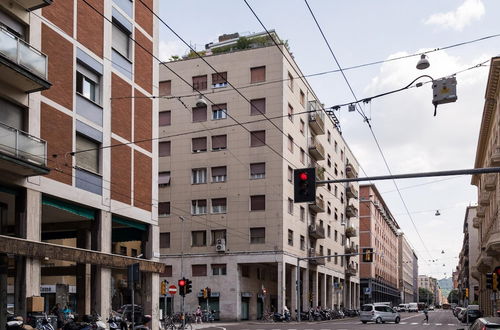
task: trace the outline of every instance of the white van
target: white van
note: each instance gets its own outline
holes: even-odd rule
[[[418,312],[418,304],[416,303],[409,303],[408,306],[408,312]]]
[[[403,312],[407,312],[409,308],[409,304],[399,304],[398,309],[398,311]]]

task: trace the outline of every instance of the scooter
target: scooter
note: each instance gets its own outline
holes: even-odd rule
[[[22,330],[24,329],[24,325],[23,318],[20,316],[8,316],[6,325],[6,329],[9,330]]]

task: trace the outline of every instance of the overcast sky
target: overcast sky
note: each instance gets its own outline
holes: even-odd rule
[[[444,47],[500,33],[500,0],[421,0],[417,1],[379,0],[340,1],[308,0],[341,66],[348,67]],[[457,74],[458,102],[439,106],[437,116],[433,118],[432,91],[429,84],[377,99],[363,106],[393,174],[401,173],[470,168],[474,167],[475,153],[483,106],[486,81],[490,63],[488,65]],[[376,185],[419,257],[420,274],[428,274],[440,278],[450,275],[457,263],[463,237],[462,230],[466,206],[477,204],[476,188],[470,185],[470,177],[427,178],[396,181],[411,215],[410,219],[392,181],[378,181]],[[422,74],[438,78],[464,70],[500,54],[500,38],[497,37],[428,54],[431,67],[422,72],[415,68],[417,57],[345,71],[346,76],[356,95],[360,99],[403,87]],[[223,33],[238,33],[262,32],[262,27],[242,0],[194,0],[168,1],[160,0],[160,15],[178,34],[199,51]],[[298,64],[305,75],[338,69],[304,1],[300,0],[247,0],[268,29],[275,29],[281,38],[287,40]],[[361,165],[360,176],[384,175],[388,172],[368,127],[359,114],[343,108],[337,112],[345,138]],[[308,78],[319,98],[327,107],[355,100],[339,72]],[[165,61],[172,55],[184,55],[188,48],[160,23],[160,55]],[[412,219],[424,243],[418,237]],[[437,209],[442,215],[434,216]]]

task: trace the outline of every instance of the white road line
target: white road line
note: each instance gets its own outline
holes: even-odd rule
[[[442,325],[442,323],[437,323],[434,325],[438,326]]]
[[[412,325],[417,325],[418,323],[417,322],[413,322],[413,323],[410,324]]]
[[[400,322],[401,325],[407,324],[407,322]]]
[[[455,326],[455,324],[446,324],[449,326]]]

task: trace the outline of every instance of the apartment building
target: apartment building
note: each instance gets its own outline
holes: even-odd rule
[[[439,302],[438,294],[438,289],[440,290],[439,285],[438,287],[437,279],[430,277],[426,275],[418,275],[419,287],[419,288],[423,288],[431,292],[433,294],[428,297],[429,298],[427,302],[425,303],[431,304],[435,304]]]
[[[391,302],[394,306],[400,303],[398,264],[398,237],[401,233],[400,228],[375,185],[369,184],[367,185],[360,185],[360,248],[374,248],[375,256],[372,263],[368,263],[362,262],[360,257],[360,271],[361,303],[384,302]]]
[[[415,253],[411,247],[403,233],[398,236],[398,274],[399,282],[398,286],[402,303],[416,302],[414,291],[414,261],[413,257]]]
[[[160,65],[160,105],[159,180],[159,216],[161,257],[168,267],[162,277],[174,284],[182,275],[193,280],[193,294],[186,296],[187,310],[194,310],[198,304],[219,311],[220,319],[239,320],[260,318],[266,310],[282,310],[285,305],[292,311],[316,306],[357,308],[359,299],[358,259],[339,257],[308,259],[303,258],[358,252],[358,184],[331,184],[319,185],[315,203],[294,204],[293,169],[315,167],[317,180],[353,177],[357,175],[358,164],[339,131],[337,118],[325,115],[320,102],[308,82],[298,77],[303,75],[287,48],[272,30],[271,35],[281,44],[278,48],[265,32],[241,37],[237,34],[221,36],[218,42],[209,44],[201,54],[219,73],[214,72],[202,59],[193,56]],[[199,291],[207,286],[212,290],[207,302]],[[300,276],[300,300],[297,295],[298,276]],[[174,299],[175,311],[179,308],[179,299]]]
[[[480,251],[475,267],[479,273],[479,303],[482,308],[484,315],[493,315],[493,303],[491,299],[491,289],[486,289],[486,274],[494,271],[495,267],[500,266],[500,222],[497,215],[499,204],[498,199],[499,191],[499,173],[472,175],[472,184],[478,187],[478,204],[476,215],[473,219],[472,224],[478,231],[478,243]],[[491,167],[500,165],[500,142],[498,138],[500,130],[498,122],[500,112],[499,101],[499,89],[500,57],[493,57],[491,61],[485,95],[485,102],[476,153],[475,168]],[[500,301],[496,300],[496,306],[499,306]]]
[[[413,278],[413,298],[414,298],[413,302],[417,302],[419,301],[418,284],[418,258],[415,251],[412,251],[412,269],[413,275],[412,280]]]
[[[0,270],[1,316],[5,315],[6,304],[13,304],[17,315],[26,315],[27,297],[45,296],[45,311],[57,304],[68,305],[80,315],[96,311],[103,316],[131,300],[126,279],[127,266],[138,263],[142,274],[141,284],[136,296],[136,302],[153,315],[153,328],[157,326],[159,273],[163,271],[163,264],[157,262],[159,233],[155,203],[157,191],[157,145],[150,140],[157,136],[157,101],[147,98],[158,93],[158,74],[153,56],[131,40],[136,40],[146,49],[157,55],[158,31],[151,12],[139,1],[106,0],[102,1],[0,0],[0,164]],[[158,0],[145,1],[155,12],[158,8]]]
[[[459,263],[458,267],[459,271],[458,279],[459,299],[464,302],[466,298],[470,302],[479,300],[479,284],[480,274],[475,267],[475,261],[479,255],[478,234],[478,230],[472,226],[473,219],[476,217],[477,206],[471,206],[466,208],[463,230],[464,235],[462,248],[459,257]],[[466,289],[468,289],[468,297],[466,297]]]

